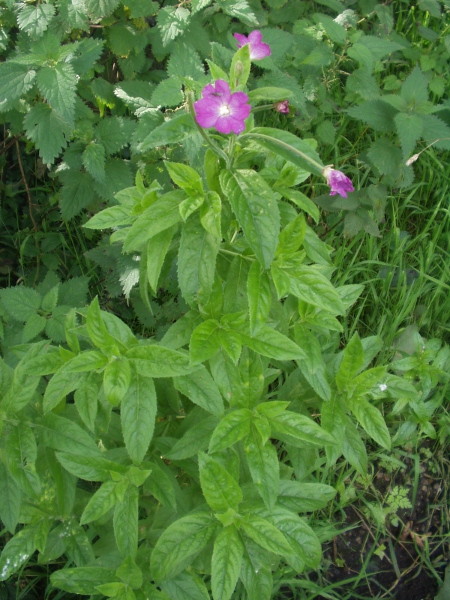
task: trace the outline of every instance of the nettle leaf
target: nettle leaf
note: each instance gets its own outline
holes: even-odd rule
[[[212,0],[192,0],[192,14],[194,14],[199,11],[208,6],[212,3]]]
[[[214,600],[229,600],[233,593],[240,573],[244,547],[238,531],[235,526],[231,525],[223,528],[216,538],[213,550],[211,566],[211,582],[212,592]]]
[[[63,219],[69,220],[80,213],[84,209],[94,202],[98,197],[94,189],[95,180],[89,173],[82,171],[71,171],[64,171],[60,174],[63,184],[60,193],[60,206]]]
[[[423,129],[424,123],[421,117],[417,115],[400,112],[394,118],[397,131],[401,144],[404,158],[408,157],[414,149],[417,141],[421,136]]]
[[[193,561],[194,557],[208,544],[217,527],[217,521],[210,511],[203,510],[184,517],[176,521],[166,528],[157,542],[151,556],[151,576],[156,580],[172,579]]]
[[[106,180],[105,169],[105,149],[102,144],[90,143],[83,152],[82,159],[83,165],[85,168],[98,182],[102,183]]]
[[[67,63],[57,63],[54,67],[46,66],[38,71],[37,80],[38,88],[43,96],[51,106],[54,111],[66,122],[69,127],[73,127],[74,119],[75,99],[76,77],[73,67]]]
[[[86,0],[85,3],[87,13],[90,15],[92,19],[97,20],[109,16],[115,10],[119,3],[119,0]]]
[[[19,322],[24,322],[39,310],[42,298],[36,290],[23,286],[19,286],[6,288],[0,291],[0,300],[3,307],[11,318]]]
[[[62,117],[47,104],[43,103],[38,103],[33,106],[25,117],[23,123],[26,130],[26,134],[29,139],[35,143],[41,157],[45,164],[51,164],[61,151],[66,145],[66,139],[71,133],[70,129]]]
[[[383,101],[382,99],[365,100],[361,105],[348,109],[348,114],[352,117],[361,120],[377,131],[388,133],[394,131],[394,118],[397,113],[396,109],[388,103]]]
[[[173,107],[177,106],[183,102],[183,94],[181,88],[181,81],[177,76],[173,76],[160,82],[153,93],[151,99],[153,106],[162,106]]]
[[[278,237],[280,225],[280,218],[278,206],[274,198],[272,190],[258,173],[252,170],[236,170],[235,172],[223,171],[220,175],[221,184],[242,229],[247,242],[254,252],[263,268],[267,269],[273,260],[278,241]]]
[[[36,73],[26,65],[18,64],[12,61],[8,61],[0,64],[0,111],[3,112],[13,108],[15,101],[17,100],[33,86]]]
[[[195,82],[204,76],[204,69],[199,55],[189,46],[185,43],[177,40],[174,51],[171,54],[167,66],[167,71],[168,77],[191,77]]]
[[[165,46],[186,30],[189,24],[190,18],[190,13],[187,9],[180,7],[177,8],[169,6],[159,10],[157,18],[157,25],[162,37],[163,46]]]
[[[89,31],[89,25],[84,2],[81,0],[62,0],[58,3],[59,15],[67,24],[70,29],[78,29],[86,31]]]
[[[154,1],[144,0],[127,0],[127,6],[130,11],[130,16],[134,19],[151,16],[156,14],[160,8],[158,3]]]
[[[130,119],[122,117],[104,117],[96,127],[96,134],[108,154],[114,154],[130,143],[135,127],[135,123]]]
[[[54,16],[55,12],[55,7],[51,4],[40,4],[36,5],[23,5],[18,15],[17,20],[19,28],[27,33],[33,38],[37,38],[41,36],[48,27]]]
[[[248,4],[247,0],[216,0],[217,5],[227,14],[238,19],[249,26],[258,26],[259,23],[255,15]]]
[[[428,101],[428,80],[422,72],[420,68],[417,65],[403,83],[400,92],[401,97],[410,105],[413,101],[416,105],[422,102]]]
[[[117,193],[122,190],[131,187],[133,183],[133,176],[129,167],[128,161],[125,161],[120,158],[108,158],[105,163],[105,180],[101,183],[94,179],[94,189],[98,195],[106,200],[112,201]]]

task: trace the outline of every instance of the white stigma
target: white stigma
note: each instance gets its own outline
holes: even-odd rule
[[[219,112],[220,116],[228,116],[230,113],[231,112],[229,106],[226,104],[224,104],[220,106]]]

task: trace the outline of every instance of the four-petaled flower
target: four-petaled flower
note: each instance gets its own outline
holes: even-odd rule
[[[352,182],[345,174],[338,170],[332,168],[332,166],[326,166],[322,171],[323,176],[327,179],[327,183],[331,188],[330,196],[333,196],[337,194],[347,199],[347,192],[353,192],[354,188]]]
[[[285,114],[289,114],[289,101],[287,100],[283,100],[285,101],[281,101],[274,103],[274,107],[277,112]]]
[[[214,127],[221,133],[228,134],[232,132],[236,134],[242,133],[245,128],[245,120],[249,115],[251,108],[248,97],[245,93],[240,91],[232,93],[227,82],[219,79],[213,84],[208,84],[202,91],[202,98],[194,103],[194,108],[197,122],[201,127],[208,128]]]
[[[270,46],[262,41],[262,35],[259,30],[255,30],[250,33],[248,37],[241,34],[235,33],[234,36],[236,38],[238,49],[249,43],[250,49],[250,60],[259,60],[271,55],[271,51]]]

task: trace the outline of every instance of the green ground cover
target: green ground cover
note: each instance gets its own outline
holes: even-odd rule
[[[446,0],[397,1],[379,4],[374,0],[195,0],[184,2],[96,0],[29,3],[0,0],[0,121],[2,125],[0,235],[0,600],[60,599],[77,597],[162,600],[369,599],[449,600],[450,596],[449,535],[450,211],[450,81],[450,3]],[[226,80],[234,93],[245,92],[254,110],[238,135],[197,127],[192,116],[206,84]],[[247,44],[238,50],[233,33],[247,34],[260,30],[271,56],[253,60]],[[332,195],[321,168],[331,163],[353,181],[354,192]],[[288,100],[290,112],[279,112],[276,102]]]

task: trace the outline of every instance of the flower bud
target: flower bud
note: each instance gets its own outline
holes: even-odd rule
[[[287,100],[283,100],[285,101],[280,101],[273,104],[274,108],[277,112],[285,114],[289,114],[289,101]]]
[[[238,79],[239,79],[243,73],[244,68],[243,65],[242,61],[238,60],[235,65],[234,73],[237,80]]]

